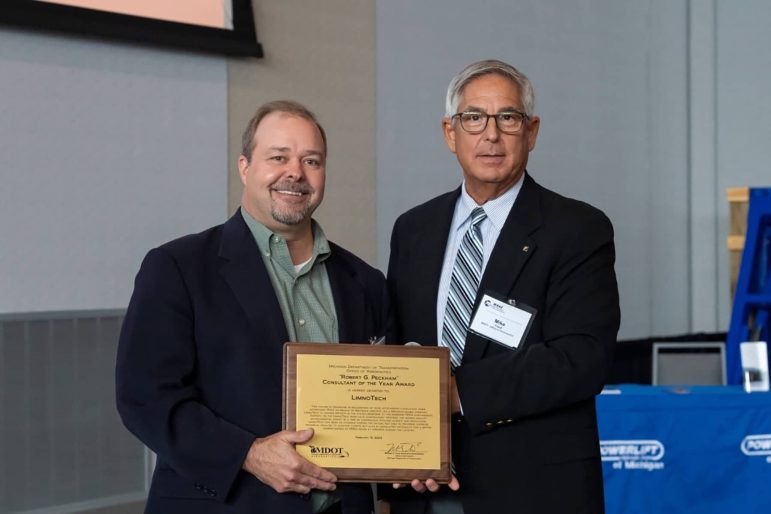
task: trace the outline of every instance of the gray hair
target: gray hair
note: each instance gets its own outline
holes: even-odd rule
[[[525,75],[509,64],[498,60],[484,60],[470,64],[453,77],[447,91],[445,116],[449,118],[457,112],[460,97],[469,83],[480,76],[491,74],[496,74],[508,79],[518,86],[525,114],[532,117],[534,113],[534,91],[531,83]]]
[[[257,129],[261,121],[268,115],[274,112],[280,112],[305,119],[314,123],[320,132],[323,142],[324,151],[325,157],[327,152],[327,140],[325,131],[317,119],[314,113],[303,105],[297,102],[289,100],[277,100],[261,105],[249,122],[242,136],[242,155],[250,162],[255,144],[254,137]]]

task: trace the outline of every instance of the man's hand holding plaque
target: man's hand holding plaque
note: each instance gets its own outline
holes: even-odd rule
[[[409,485],[417,492],[422,493],[428,491],[433,493],[438,492],[442,484],[431,478],[425,480],[421,480],[416,478],[411,481]],[[452,414],[461,413],[460,400],[455,379],[455,377],[451,375],[450,386],[451,410]],[[449,481],[446,485],[453,491],[459,490],[460,484],[456,476],[452,473]],[[402,483],[393,483],[394,489],[398,489],[406,485]]]
[[[254,441],[243,464],[243,468],[264,483],[281,493],[287,492],[308,493],[313,489],[328,491],[335,491],[337,478],[334,474],[306,460],[296,452],[295,445],[305,443],[313,437],[313,429],[306,429],[299,431],[282,431],[263,438],[259,438]]]

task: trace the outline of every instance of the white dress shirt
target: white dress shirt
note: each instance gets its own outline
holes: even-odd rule
[[[445,346],[442,342],[442,329],[453,268],[459,246],[470,224],[472,211],[479,206],[468,193],[464,180],[461,193],[456,203],[444,256],[438,291],[437,304],[437,341],[439,346]],[[483,276],[488,261],[502,228],[519,193],[523,182],[524,173],[519,181],[503,194],[497,198],[487,202],[482,206],[487,216],[480,225],[483,244],[483,260],[481,272]]]

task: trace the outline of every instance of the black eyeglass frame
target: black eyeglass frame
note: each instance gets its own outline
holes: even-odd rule
[[[526,114],[517,110],[510,110],[492,114],[476,111],[465,111],[456,113],[452,115],[451,119],[458,118],[462,129],[470,134],[476,135],[486,131],[490,117],[495,118],[495,121],[497,129],[504,134],[513,135],[517,134],[521,132],[525,122],[529,121],[530,117]],[[513,115],[511,114],[516,114],[522,118],[522,125],[516,131],[510,131],[502,129],[499,123],[499,116]],[[473,131],[469,130],[464,126],[462,118],[463,114],[472,114],[486,117],[485,123],[481,129]]]

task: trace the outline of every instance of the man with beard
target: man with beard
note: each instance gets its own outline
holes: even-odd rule
[[[334,474],[300,457],[293,445],[310,441],[314,430],[281,431],[282,346],[285,341],[321,342],[363,342],[386,334],[387,298],[383,274],[326,239],[320,226],[310,217],[323,199],[327,148],[325,132],[311,111],[292,101],[268,102],[258,110],[245,131],[238,166],[243,188],[241,207],[225,224],[169,242],[149,252],[142,264],[121,333],[116,372],[118,409],[126,426],[158,456],[146,509],[150,514],[283,513],[328,513],[369,514],[373,506],[370,487],[365,484],[337,484]]]

